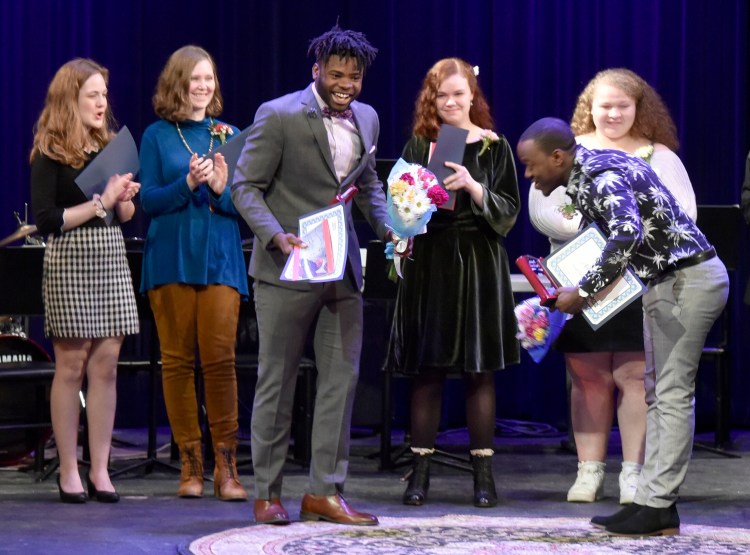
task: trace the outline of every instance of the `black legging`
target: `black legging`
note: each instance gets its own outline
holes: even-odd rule
[[[466,420],[469,432],[471,450],[492,448],[494,444],[494,436],[496,424],[496,405],[494,372],[466,373],[462,375],[465,387]],[[416,448],[433,448],[440,423],[443,387],[446,377],[444,373],[423,373],[415,378],[412,384],[411,401],[411,445]]]

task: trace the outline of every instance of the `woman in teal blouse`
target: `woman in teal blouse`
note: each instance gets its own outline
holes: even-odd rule
[[[172,432],[181,452],[182,471],[178,496],[199,498],[203,493],[203,473],[201,440],[194,380],[196,343],[199,351],[204,383],[207,415],[215,449],[214,492],[222,500],[247,500],[247,495],[237,478],[235,459],[238,425],[235,362],[235,342],[240,299],[249,295],[237,215],[227,185],[228,168],[222,154],[207,155],[237,132],[236,128],[214,119],[221,113],[223,103],[213,60],[204,49],[188,45],[173,53],[160,75],[153,101],[155,111],[162,118],[145,129],[141,145],[141,200],[144,212],[151,217],[144,252],[142,291],[147,292],[156,323],[160,341],[165,402]]]

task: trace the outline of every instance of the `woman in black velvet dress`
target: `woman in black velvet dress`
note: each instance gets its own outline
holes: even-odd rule
[[[427,73],[416,103],[413,136],[405,147],[402,156],[405,160],[426,166],[442,122],[469,130],[463,164],[445,163],[456,172],[444,180],[445,188],[456,193],[455,210],[439,210],[433,214],[425,233],[414,238],[412,259],[405,260],[403,280],[400,285],[385,370],[414,376],[411,400],[411,429],[414,466],[403,500],[408,505],[423,505],[429,485],[429,465],[440,420],[443,385],[447,375],[462,375],[465,385],[465,399],[474,477],[474,506],[493,507],[497,501],[491,465],[495,425],[495,393],[494,372],[519,362],[519,346],[515,338],[516,324],[508,261],[504,245],[505,237],[515,223],[519,209],[519,194],[512,152],[505,138],[491,131],[492,117],[473,70],[465,61],[455,58],[438,61]]]

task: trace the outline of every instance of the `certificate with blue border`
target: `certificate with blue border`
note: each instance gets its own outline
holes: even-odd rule
[[[559,285],[575,287],[601,256],[608,239],[595,224],[591,224],[574,237],[544,259],[542,263],[545,269]],[[623,274],[604,289],[593,295],[595,301],[583,311],[583,316],[595,331],[645,292],[646,288],[634,272],[628,267]]]
[[[280,279],[286,281],[305,281],[316,282],[335,281],[343,278],[347,259],[348,239],[346,231],[346,218],[344,206],[341,202],[303,216],[299,220],[299,238],[306,244],[305,248],[294,247],[281,274]]]

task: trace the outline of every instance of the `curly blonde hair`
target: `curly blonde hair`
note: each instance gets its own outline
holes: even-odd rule
[[[416,100],[413,127],[413,135],[425,137],[436,141],[441,123],[436,104],[438,88],[443,81],[452,76],[458,74],[467,79],[473,99],[469,114],[471,122],[484,129],[492,129],[494,124],[490,109],[472,68],[466,61],[455,57],[438,60],[428,71],[424,79]]]
[[[643,137],[655,143],[662,143],[675,152],[679,146],[676,128],[668,109],[659,94],[644,80],[631,70],[623,68],[613,68],[601,71],[588,83],[578,98],[571,122],[571,128],[576,136],[581,135],[595,131],[591,110],[595,89],[600,84],[607,84],[617,88],[635,100],[636,108],[635,119],[629,133],[635,137]]]
[[[100,129],[88,128],[83,124],[78,107],[79,93],[85,82],[94,75],[100,74],[108,85],[109,73],[106,68],[89,59],[77,58],[66,63],[59,68],[49,85],[43,109],[34,127],[34,139],[29,161],[33,161],[37,154],[42,153],[52,159],[77,169],[81,168],[89,158],[86,148],[93,146],[99,150],[105,146],[114,135],[115,122],[108,102],[104,117],[104,124]]]
[[[215,87],[213,97],[206,109],[206,115],[213,117],[220,115],[223,109],[223,102],[215,62],[208,52],[202,48],[192,45],[188,45],[177,50],[169,58],[159,77],[152,101],[156,114],[167,121],[178,122],[188,119],[192,113],[192,105],[189,98],[189,91],[191,76],[196,65],[206,59],[211,65],[213,71]]]

